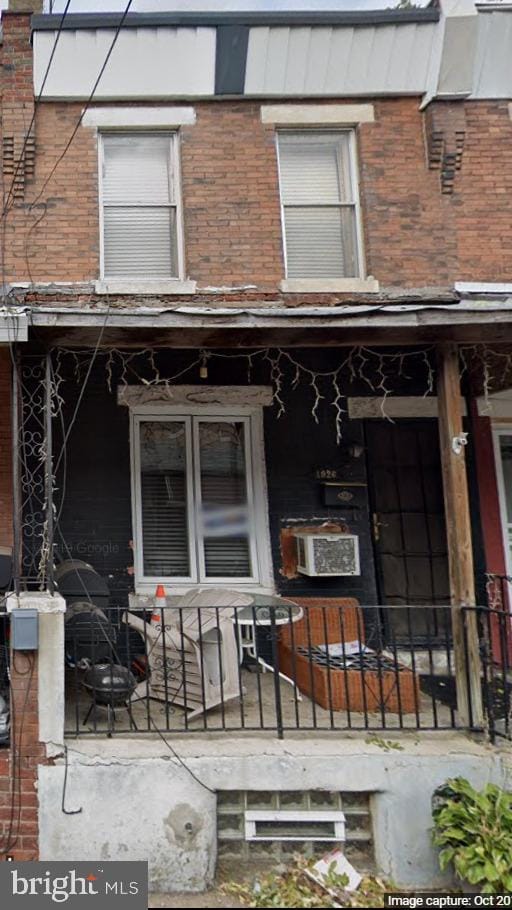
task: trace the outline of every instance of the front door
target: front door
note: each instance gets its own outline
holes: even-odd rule
[[[427,611],[428,606],[450,604],[450,595],[442,481],[437,419],[406,419],[394,421],[367,420],[365,426],[368,477],[379,596],[383,605],[410,605],[415,609],[389,611],[392,625],[387,627],[389,635],[403,640],[444,637],[444,623],[438,623],[446,611]]]

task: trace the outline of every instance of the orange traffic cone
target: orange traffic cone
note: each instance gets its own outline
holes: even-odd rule
[[[158,584],[156,588],[155,597],[155,606],[151,617],[151,621],[160,625],[162,622],[162,608],[165,607],[166,601],[166,594],[164,585]]]

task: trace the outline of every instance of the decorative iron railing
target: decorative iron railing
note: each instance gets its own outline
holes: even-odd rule
[[[371,607],[347,606],[340,600],[340,606],[312,606],[303,608],[286,603],[278,607],[166,607],[156,615],[144,610],[131,614],[119,608],[102,610],[90,604],[73,605],[66,614],[66,730],[68,735],[175,732],[271,731],[280,737],[291,731],[347,731],[448,730],[458,727],[454,662],[451,637],[450,608],[401,606]]]
[[[495,742],[497,738],[512,739],[512,616],[508,609],[505,600],[503,607],[463,607],[464,614],[477,613],[480,647],[480,657],[482,669],[482,697],[487,727],[491,741]]]

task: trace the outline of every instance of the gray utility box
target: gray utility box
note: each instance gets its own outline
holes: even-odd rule
[[[34,609],[17,609],[12,611],[10,615],[11,631],[11,645],[13,650],[30,651],[34,651],[38,649],[38,611]]]

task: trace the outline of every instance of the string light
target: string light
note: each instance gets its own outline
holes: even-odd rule
[[[362,346],[348,348],[342,361],[332,370],[316,370],[308,366],[287,350],[266,348],[243,352],[225,353],[201,348],[198,355],[176,373],[168,375],[157,362],[160,349],[144,348],[139,350],[110,348],[97,354],[106,358],[105,371],[107,387],[111,393],[114,389],[114,372],[118,373],[117,384],[123,386],[134,380],[145,387],[159,387],[164,395],[172,399],[172,386],[198,368],[200,380],[208,379],[210,359],[246,361],[247,367],[247,384],[251,383],[255,363],[258,359],[268,367],[277,420],[286,413],[286,383],[290,372],[289,388],[295,392],[302,382],[312,391],[313,399],[310,412],[315,423],[319,425],[321,405],[326,401],[334,413],[334,427],[337,445],[342,441],[343,418],[347,411],[343,404],[349,391],[344,388],[344,383],[363,382],[381,399],[381,412],[384,419],[392,420],[386,413],[386,400],[394,391],[390,379],[410,379],[405,366],[413,359],[425,374],[425,396],[431,394],[434,388],[434,369],[429,355],[433,347],[391,353]],[[74,374],[78,380],[82,369],[88,365],[91,355],[89,350],[56,348],[55,393],[61,403],[60,387],[63,381],[62,374],[63,356],[73,358]]]
[[[200,375],[200,379],[205,380],[208,378],[208,357],[210,356],[209,352],[205,351],[206,350],[201,350],[201,362],[199,374]]]
[[[510,385],[512,381],[512,352],[509,348],[497,349],[483,343],[478,344],[464,345],[459,348],[462,367],[461,375],[467,374],[472,382],[472,385],[478,389],[478,393],[483,395],[486,410],[490,411],[491,404],[490,399],[491,394]]]

